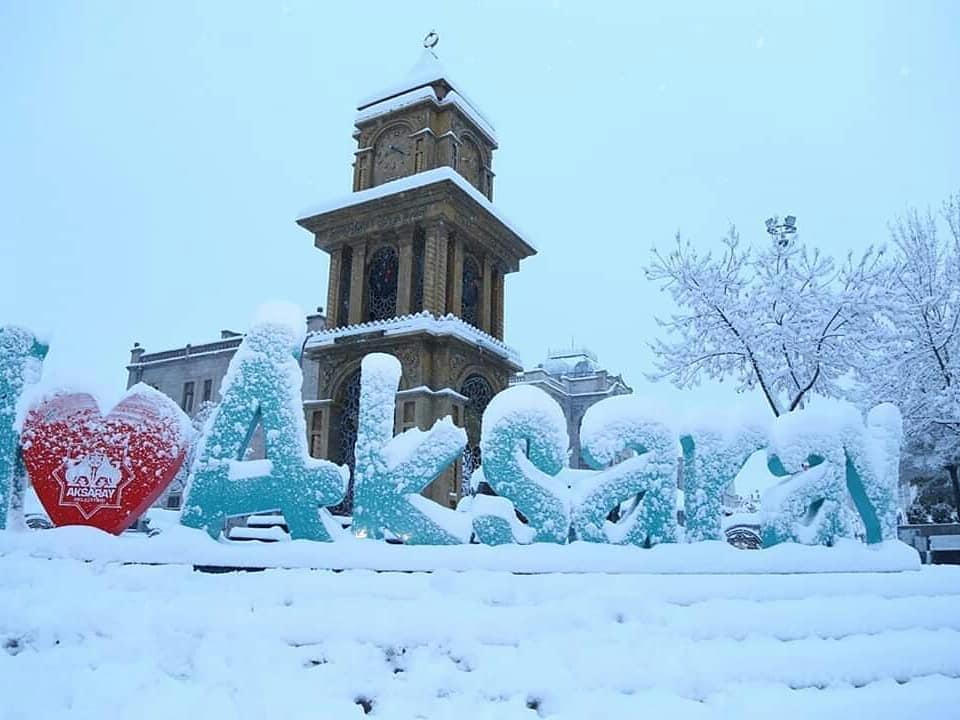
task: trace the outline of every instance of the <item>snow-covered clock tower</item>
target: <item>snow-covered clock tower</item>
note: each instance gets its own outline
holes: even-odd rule
[[[491,123],[446,72],[431,49],[427,49],[402,81],[360,101],[355,120],[356,149],[352,194],[314,209],[297,222],[313,234],[316,247],[330,254],[326,330],[310,334],[305,347],[305,404],[313,454],[352,465],[356,430],[360,359],[369,352],[387,352],[399,357],[404,370],[396,410],[397,432],[416,426],[426,430],[436,418],[449,415],[468,432],[471,456],[466,463],[476,462],[480,417],[491,396],[508,386],[509,377],[521,369],[517,355],[503,343],[504,275],[518,270],[520,261],[536,250],[494,207],[492,157],[498,143]],[[424,492],[434,500],[453,506],[460,492],[460,469],[437,481]]]

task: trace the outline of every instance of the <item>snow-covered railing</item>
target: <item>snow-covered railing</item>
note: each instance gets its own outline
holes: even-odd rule
[[[168,360],[177,359],[237,349],[241,345],[242,335],[237,337],[198,345],[188,345],[178,349],[153,353],[146,353],[140,357],[139,361],[131,365],[140,365]]]
[[[454,335],[474,344],[479,344],[485,349],[521,365],[520,358],[516,351],[502,341],[471,325],[460,318],[451,314],[438,317],[427,311],[423,311],[419,313],[381,320],[371,321],[353,325],[316,331],[309,334],[306,346],[308,348],[331,344],[339,338],[381,331],[386,335],[395,335],[418,331],[424,331],[439,335]]]

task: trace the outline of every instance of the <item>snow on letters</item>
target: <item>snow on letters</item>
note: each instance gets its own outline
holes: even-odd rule
[[[772,424],[767,445],[770,472],[786,478],[767,491],[762,498],[761,535],[765,547],[786,541],[831,545],[839,538],[855,536],[858,524],[862,523],[866,541],[872,544],[896,538],[896,495],[902,424],[899,411],[890,404],[879,405],[869,412],[866,423],[860,412],[850,404],[836,401],[822,401],[808,409],[783,415]]]
[[[654,415],[640,398],[626,395],[606,399],[589,408],[583,418],[581,428],[581,443],[585,459],[596,469],[606,468],[585,484],[573,511],[573,530],[579,539],[597,542],[610,542],[648,547],[662,542],[677,542],[676,486],[677,482],[677,463],[676,442],[670,429]],[[605,521],[612,509],[632,500],[632,505],[616,524]]]
[[[481,450],[485,480],[496,493],[512,502],[516,510],[523,514],[534,531],[532,542],[566,543],[569,537],[569,500],[566,486],[556,477],[565,466],[568,452],[568,439],[564,415],[558,404],[542,390],[528,385],[517,385],[504,390],[492,399],[483,414],[481,434]],[[493,515],[481,514],[489,506],[479,505],[474,521],[474,529],[480,541],[487,544],[502,544],[512,541],[522,541],[510,530],[510,524],[501,514]]]
[[[696,423],[691,429],[680,432],[680,442],[682,453],[682,473],[684,493],[685,537],[688,542],[708,540],[725,540],[721,522],[723,511],[723,494],[753,453],[765,446],[765,431],[755,423],[741,423],[731,418],[722,427]]]
[[[14,424],[17,403],[26,385],[39,381],[42,362],[48,352],[48,346],[38,340],[30,330],[16,326],[0,327],[0,530],[8,526],[8,514],[19,513],[22,508],[20,480],[23,476],[18,434]]]
[[[294,539],[332,540],[330,529],[336,528],[324,506],[336,504],[345,494],[349,470],[325,460],[309,458],[301,397],[302,373],[298,360],[305,332],[302,313],[297,309],[284,306],[266,306],[260,313],[231,361],[221,389],[222,400],[204,428],[188,483],[181,524],[203,529],[216,539],[220,535],[227,517],[279,509]],[[244,455],[259,423],[264,429],[266,460],[244,460]]]

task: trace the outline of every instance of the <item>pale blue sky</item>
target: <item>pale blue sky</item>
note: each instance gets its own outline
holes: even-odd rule
[[[0,1],[0,216],[3,224],[0,323],[14,322],[45,330],[53,341],[45,372],[54,382],[77,378],[117,396],[124,388],[129,347],[137,339],[150,351],[215,339],[221,328],[244,329],[259,302],[280,297],[310,308],[325,304],[328,260],[294,222],[301,209],[350,191],[353,117],[357,99],[402,76],[419,55],[422,36],[433,27],[440,33],[439,58],[499,131],[495,202],[541,249],[507,284],[507,338],[530,366],[573,336],[640,391],[673,401],[679,395],[642,379],[652,365],[645,341],[656,331],[651,314],[670,312],[670,300],[642,278],[652,244],[668,245],[677,228],[708,247],[735,221],[746,239],[764,242],[763,219],[774,213],[796,213],[804,241],[840,251],[885,241],[885,223],[908,204],[936,204],[960,185],[960,2],[687,3],[433,2],[404,3],[236,2],[44,2]],[[724,389],[709,389],[709,398],[724,399]]]

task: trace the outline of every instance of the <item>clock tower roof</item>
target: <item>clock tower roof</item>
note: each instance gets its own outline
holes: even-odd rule
[[[424,49],[416,63],[400,81],[360,100],[357,109],[360,117],[371,115],[377,110],[373,107],[421,89],[432,89],[439,100],[443,100],[445,96],[452,93],[451,101],[456,100],[460,104],[465,104],[479,122],[480,127],[489,134],[493,136],[493,127],[489,120],[472,101],[463,94],[432,50]]]

